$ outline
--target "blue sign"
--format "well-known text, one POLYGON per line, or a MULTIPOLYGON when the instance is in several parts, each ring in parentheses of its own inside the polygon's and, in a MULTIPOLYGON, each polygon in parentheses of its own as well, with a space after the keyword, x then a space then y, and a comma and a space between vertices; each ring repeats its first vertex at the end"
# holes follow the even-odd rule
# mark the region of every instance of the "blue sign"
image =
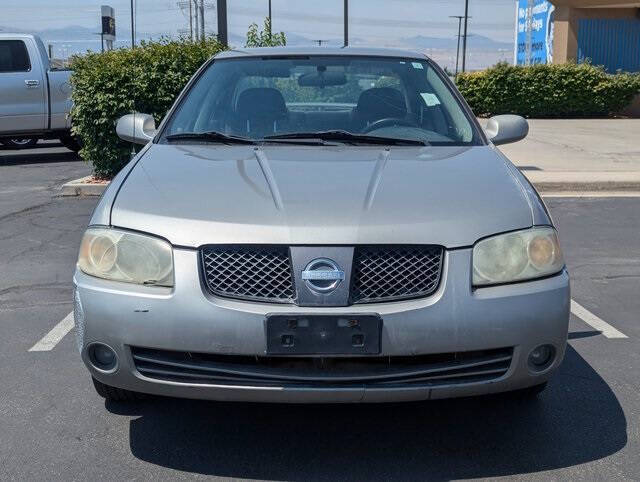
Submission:
POLYGON ((517 10, 515 59, 517 65, 538 64, 551 63, 553 52, 553 20, 555 7, 548 0, 518 0, 517 10))

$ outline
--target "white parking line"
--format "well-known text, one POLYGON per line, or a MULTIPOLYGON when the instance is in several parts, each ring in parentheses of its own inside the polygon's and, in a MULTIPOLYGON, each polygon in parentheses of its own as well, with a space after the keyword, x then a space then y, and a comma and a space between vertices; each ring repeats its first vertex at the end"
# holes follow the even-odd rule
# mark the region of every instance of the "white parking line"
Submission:
POLYGON ((73 312, 71 312, 63 319, 48 333, 27 351, 32 352, 50 351, 55 347, 74 326, 74 319, 73 312))
POLYGON ((628 338, 627 336, 595 315, 580 305, 572 299, 571 302, 571 312, 576 316, 595 329, 601 332, 606 338, 628 338))

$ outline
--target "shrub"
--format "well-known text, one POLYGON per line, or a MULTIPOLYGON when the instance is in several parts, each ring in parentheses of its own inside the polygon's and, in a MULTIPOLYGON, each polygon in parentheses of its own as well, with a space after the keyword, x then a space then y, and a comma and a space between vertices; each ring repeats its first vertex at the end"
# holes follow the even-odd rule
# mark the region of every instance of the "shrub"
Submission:
POLYGON ((531 117, 556 117, 605 116, 619 111, 629 104, 634 95, 640 92, 640 75, 624 73, 608 74, 603 69, 586 63, 580 64, 569 64, 522 66, 512 66, 505 63, 501 63, 484 71, 459 74, 455 82, 476 115, 485 116, 510 113, 531 117))
POLYGON ((257 23, 252 23, 249 27, 245 47, 251 48, 256 47, 269 47, 286 46, 286 37, 284 32, 272 33, 271 20, 267 17, 264 22, 264 29, 260 32, 257 23))
POLYGON ((80 138, 83 146, 80 153, 83 159, 92 162, 95 176, 111 178, 130 160, 131 144, 120 140, 115 133, 115 124, 118 118, 134 111, 152 114, 158 123, 164 116, 181 90, 199 67, 209 58, 225 48, 211 37, 204 42, 194 43, 185 39, 176 41, 164 40, 143 43, 135 49, 121 49, 103 53, 90 53, 73 59, 72 67, 74 71, 71 78, 73 105, 72 113, 74 134, 80 138))

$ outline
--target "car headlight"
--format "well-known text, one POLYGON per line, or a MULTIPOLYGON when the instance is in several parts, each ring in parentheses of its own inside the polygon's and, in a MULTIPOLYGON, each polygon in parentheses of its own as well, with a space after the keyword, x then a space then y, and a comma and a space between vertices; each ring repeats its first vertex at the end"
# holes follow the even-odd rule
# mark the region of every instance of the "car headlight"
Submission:
POLYGON ((556 232, 552 227, 537 227, 530 229, 498 235, 480 241, 473 247, 473 286, 479 286, 506 283, 533 279, 551 275, 557 273, 563 269, 564 263, 556 232))
POLYGON ((78 261, 78 266, 85 274, 105 279, 140 284, 162 286, 174 286, 172 247, 169 243, 161 239, 150 236, 115 229, 98 227, 90 227, 86 231, 82 239, 78 261))

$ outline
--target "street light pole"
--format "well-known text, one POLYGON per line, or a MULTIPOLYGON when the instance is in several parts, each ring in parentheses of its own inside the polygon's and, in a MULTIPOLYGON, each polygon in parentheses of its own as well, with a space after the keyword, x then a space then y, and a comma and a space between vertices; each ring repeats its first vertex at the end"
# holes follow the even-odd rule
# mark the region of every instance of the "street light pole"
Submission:
POLYGON ((268 3, 268 10, 269 30, 269 40, 273 39, 272 38, 272 4, 271 0, 269 0, 268 3))
POLYGON ((228 44, 227 15, 227 0, 218 0, 217 11, 218 40, 221 43, 225 46, 229 45, 228 44))
POLYGON ((134 13, 134 0, 130 0, 131 16, 131 42, 132 48, 135 48, 135 34, 134 13))
POLYGON ((344 46, 347 47, 349 43, 348 24, 348 0, 344 0, 344 46))
POLYGON ((464 25, 463 48, 462 61, 462 72, 465 72, 466 68, 466 56, 467 42, 468 22, 468 18, 469 18, 468 14, 469 0, 465 0, 465 4, 464 25))

